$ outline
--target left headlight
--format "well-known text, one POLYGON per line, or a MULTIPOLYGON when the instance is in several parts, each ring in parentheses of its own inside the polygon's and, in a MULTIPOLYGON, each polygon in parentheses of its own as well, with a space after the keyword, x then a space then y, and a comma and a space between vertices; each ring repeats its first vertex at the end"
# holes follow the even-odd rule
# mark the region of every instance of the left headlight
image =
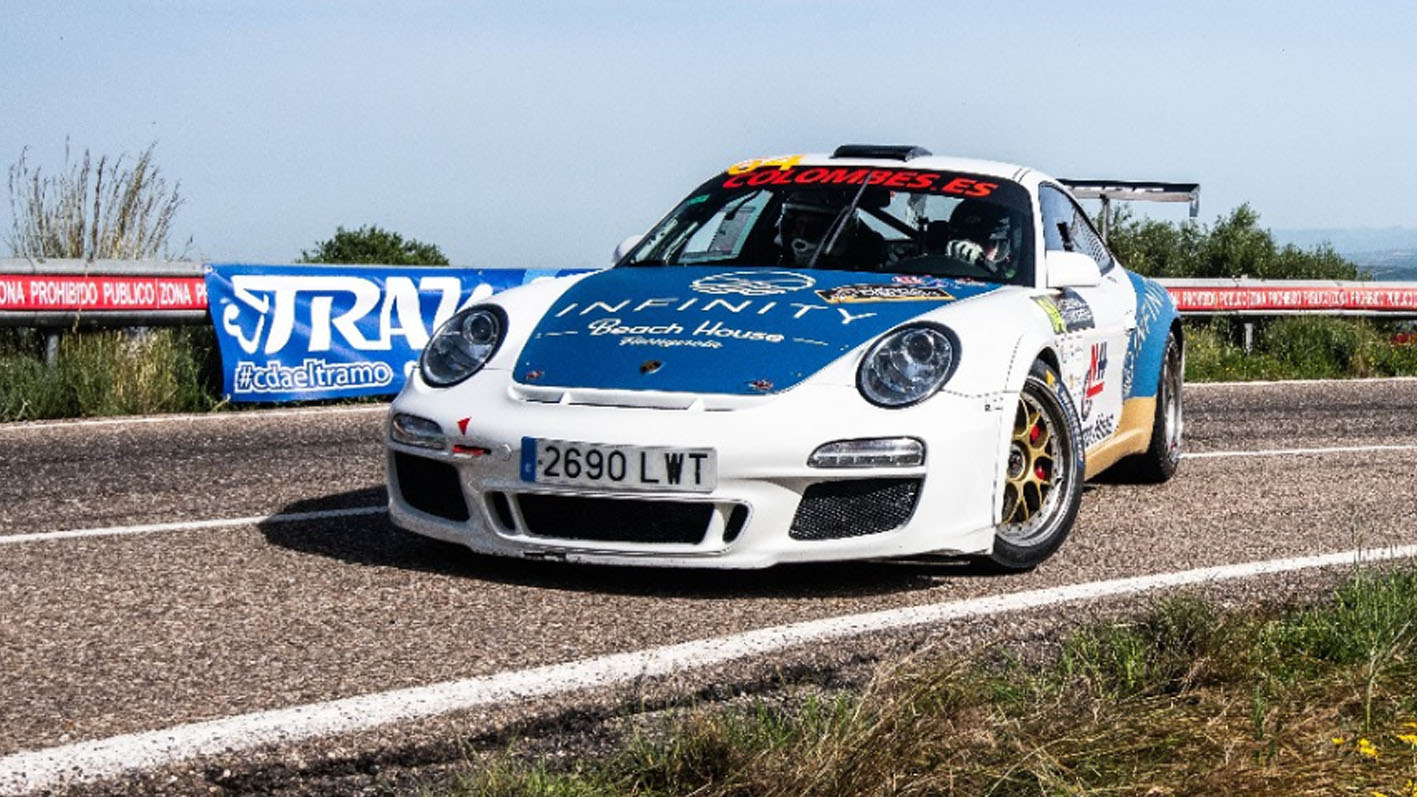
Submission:
POLYGON ((460 311, 439 328, 425 348, 420 359, 420 368, 424 381, 433 386, 444 387, 463 381, 480 370, 496 351, 504 336, 506 328, 506 315, 501 309, 493 305, 480 305, 460 311))
POLYGON ((858 387, 863 396, 874 404, 892 408, 909 406, 927 398, 938 390, 952 375, 957 365, 960 347, 957 337, 947 328, 932 324, 913 324, 893 331, 882 338, 866 353, 858 372, 858 387))

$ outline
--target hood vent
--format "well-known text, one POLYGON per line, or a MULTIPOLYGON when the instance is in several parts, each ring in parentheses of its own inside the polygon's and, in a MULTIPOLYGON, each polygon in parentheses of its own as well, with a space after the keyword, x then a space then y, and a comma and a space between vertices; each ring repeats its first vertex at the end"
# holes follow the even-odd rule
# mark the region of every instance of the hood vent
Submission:
POLYGON ((769 398, 765 396, 748 396, 724 394, 700 395, 674 392, 631 390, 572 389, 549 387, 538 387, 513 383, 510 389, 513 398, 523 401, 548 404, 651 409, 707 412, 729 411, 754 406, 769 398))

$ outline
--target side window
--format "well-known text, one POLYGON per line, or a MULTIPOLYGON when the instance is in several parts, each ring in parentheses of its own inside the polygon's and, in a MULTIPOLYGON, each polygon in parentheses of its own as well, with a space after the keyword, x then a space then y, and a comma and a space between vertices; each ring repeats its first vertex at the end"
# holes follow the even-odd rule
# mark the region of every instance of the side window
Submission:
POLYGON ((1085 215, 1072 199, 1059 190, 1045 185, 1040 188, 1040 202, 1044 225, 1045 249, 1079 251, 1091 255, 1104 273, 1110 270, 1114 264, 1113 258, 1085 215))
POLYGON ((1071 242, 1073 234, 1072 229, 1074 224, 1072 204, 1062 192, 1045 185, 1040 188, 1040 202, 1046 251, 1063 251, 1072 249, 1071 242), (1062 225, 1068 229, 1068 239, 1066 242, 1059 226, 1062 225))

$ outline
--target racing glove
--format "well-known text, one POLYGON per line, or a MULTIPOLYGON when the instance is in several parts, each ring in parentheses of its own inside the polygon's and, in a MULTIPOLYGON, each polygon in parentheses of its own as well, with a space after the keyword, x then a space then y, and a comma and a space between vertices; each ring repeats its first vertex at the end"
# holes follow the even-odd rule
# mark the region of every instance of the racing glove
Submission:
POLYGON ((950 257, 972 264, 976 264, 983 260, 984 254, 983 247, 972 241, 965 239, 959 239, 948 242, 945 252, 950 257))

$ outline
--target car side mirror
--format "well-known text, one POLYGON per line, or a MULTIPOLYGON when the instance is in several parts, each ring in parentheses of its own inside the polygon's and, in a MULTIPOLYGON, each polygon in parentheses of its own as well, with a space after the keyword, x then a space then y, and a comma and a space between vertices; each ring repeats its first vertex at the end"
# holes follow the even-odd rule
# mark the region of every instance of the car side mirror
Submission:
POLYGON ((1070 288, 1089 287, 1098 285, 1102 280, 1100 267, 1092 257, 1082 252, 1075 252, 1050 250, 1046 252, 1044 265, 1047 272, 1046 288, 1070 288))
POLYGON ((635 234, 627 237, 618 244, 614 250, 612 257, 612 263, 617 263, 631 250, 638 244, 643 237, 641 234, 635 234))

